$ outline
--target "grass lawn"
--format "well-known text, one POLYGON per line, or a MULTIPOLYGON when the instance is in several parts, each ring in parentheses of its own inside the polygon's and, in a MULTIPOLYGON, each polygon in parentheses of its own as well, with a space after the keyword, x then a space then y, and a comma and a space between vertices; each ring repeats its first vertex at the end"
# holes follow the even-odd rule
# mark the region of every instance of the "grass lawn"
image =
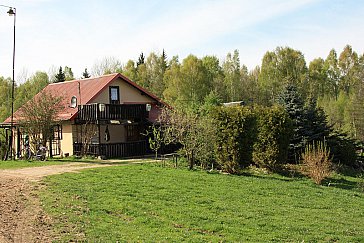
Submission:
POLYGON ((284 242, 364 242, 364 194, 358 187, 359 178, 336 175, 330 180, 330 186, 318 186, 306 178, 289 178, 278 175, 248 174, 244 176, 238 176, 215 174, 202 171, 192 171, 162 167, 152 164, 144 164, 92 169, 75 174, 72 173, 48 177, 45 181, 46 187, 40 194, 45 209, 54 219, 55 233, 60 241, 81 240, 92 242, 141 241, 153 242, 158 241, 182 241, 197 242, 206 241, 217 242, 221 241, 284 242))
POLYGON ((14 161, 0 161, 0 169, 14 169, 30 167, 35 167, 51 165, 62 164, 62 162, 56 161, 29 161, 21 160, 18 160, 14 161))
MULTIPOLYGON (((52 165, 58 165, 67 163, 82 162, 93 164, 106 164, 111 163, 107 160, 102 160, 82 158, 81 159, 72 157, 67 157, 69 158, 51 158, 44 161, 30 160, 32 161, 22 160, 4 161, 0 160, 0 169, 14 169, 32 167, 36 167, 52 165)), ((130 162, 130 160, 120 160, 119 162, 113 163, 116 164, 126 164, 130 162)))

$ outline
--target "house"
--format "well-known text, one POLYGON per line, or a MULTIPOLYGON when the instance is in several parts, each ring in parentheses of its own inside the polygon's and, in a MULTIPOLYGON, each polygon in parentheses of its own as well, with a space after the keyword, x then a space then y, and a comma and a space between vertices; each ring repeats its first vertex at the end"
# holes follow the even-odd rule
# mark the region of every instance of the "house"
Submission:
MULTIPOLYGON (((58 114, 59 118, 59 124, 53 128, 54 135, 52 141, 48 144, 50 155, 69 155, 90 154, 109 158, 118 157, 126 157, 146 155, 149 151, 148 140, 144 134, 151 123, 156 122, 163 106, 169 106, 157 97, 119 73, 114 74, 106 75, 100 77, 69 81, 49 84, 42 92, 49 92, 55 94, 60 94, 65 103, 64 109, 58 114)), ((25 143, 26 135, 16 123, 20 108, 14 115, 14 124, 15 124, 13 148, 16 154, 21 155, 25 143)), ((10 117, 4 123, 10 123, 10 117)))

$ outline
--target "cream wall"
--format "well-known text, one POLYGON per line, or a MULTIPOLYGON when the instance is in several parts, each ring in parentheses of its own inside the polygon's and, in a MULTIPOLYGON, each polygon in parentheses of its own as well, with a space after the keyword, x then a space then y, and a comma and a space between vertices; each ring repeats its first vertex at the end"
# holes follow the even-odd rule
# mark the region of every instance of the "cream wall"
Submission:
POLYGON ((69 155, 73 155, 73 141, 72 130, 72 126, 70 121, 69 121, 62 123, 62 140, 60 140, 60 147, 63 154, 64 155, 65 153, 69 153, 69 155))
MULTIPOLYGON (((121 104, 126 103, 150 103, 155 102, 153 99, 146 95, 142 95, 140 91, 120 78, 118 78, 118 79, 112 82, 109 86, 118 86, 119 88, 120 102, 121 104)), ((109 104, 109 88, 107 87, 94 99, 90 102, 95 103, 100 103, 109 104)))

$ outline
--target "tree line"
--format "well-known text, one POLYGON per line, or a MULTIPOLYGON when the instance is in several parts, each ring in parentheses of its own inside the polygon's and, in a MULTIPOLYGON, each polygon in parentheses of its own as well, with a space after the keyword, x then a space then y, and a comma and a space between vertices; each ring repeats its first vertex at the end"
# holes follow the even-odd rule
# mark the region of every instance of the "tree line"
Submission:
MULTIPOLYGON (((347 44, 339 54, 334 49, 329 52, 326 58, 316 58, 307 65, 303 53, 289 47, 278 47, 271 51, 267 51, 263 57, 261 65, 251 70, 244 65, 240 63, 240 54, 237 50, 227 54, 224 60, 219 60, 216 56, 208 55, 201 58, 194 55, 190 55, 180 61, 178 55, 168 58, 166 52, 158 53, 152 52, 146 57, 143 52, 135 59, 122 64, 117 58, 109 57, 96 62, 89 73, 87 69, 82 73, 82 79, 117 72, 121 73, 163 99, 174 107, 184 110, 196 111, 214 104, 235 101, 242 101, 266 106, 270 106, 279 103, 279 96, 288 85, 295 85, 305 104, 315 100, 317 105, 322 108, 327 116, 328 122, 336 129, 344 132, 357 139, 364 141, 364 55, 356 53, 351 46, 347 44)), ((74 79, 74 75, 70 67, 65 66, 50 74, 39 71, 15 87, 15 95, 14 106, 15 110, 31 98, 48 84, 54 82, 62 82, 74 79)), ((0 77, 1 91, 0 119, 3 120, 10 115, 11 89, 11 78, 0 77)))

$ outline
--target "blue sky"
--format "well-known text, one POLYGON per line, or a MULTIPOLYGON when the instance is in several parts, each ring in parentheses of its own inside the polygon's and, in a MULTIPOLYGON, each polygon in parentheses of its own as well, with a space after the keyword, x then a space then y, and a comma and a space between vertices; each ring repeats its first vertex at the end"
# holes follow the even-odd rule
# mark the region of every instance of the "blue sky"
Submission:
MULTIPOLYGON (((137 59, 142 51, 146 56, 152 51, 161 53, 164 48, 168 57, 178 55, 181 60, 191 53, 200 57, 207 55, 217 55, 222 61, 228 52, 239 50, 241 63, 247 65, 250 70, 260 63, 265 52, 273 50, 278 46, 288 46, 301 51, 305 56, 308 63, 316 57, 326 57, 333 47, 339 54, 346 44, 350 44, 360 54, 364 54, 364 0, 262 0, 258 1, 246 0, 183 0, 177 1, 157 0, 125 1, 109 0, 102 1, 90 0, 16 0, 10 1, 0 0, 0 4, 17 7, 16 40, 16 78, 19 83, 38 70, 48 72, 60 66, 68 66, 72 68, 76 78, 80 77, 85 66, 91 70, 94 63, 106 57, 115 57, 123 63, 130 59, 137 59)), ((7 8, 0 7, 0 76, 11 77, 12 65, 12 44, 13 18, 6 14, 7 8)))

